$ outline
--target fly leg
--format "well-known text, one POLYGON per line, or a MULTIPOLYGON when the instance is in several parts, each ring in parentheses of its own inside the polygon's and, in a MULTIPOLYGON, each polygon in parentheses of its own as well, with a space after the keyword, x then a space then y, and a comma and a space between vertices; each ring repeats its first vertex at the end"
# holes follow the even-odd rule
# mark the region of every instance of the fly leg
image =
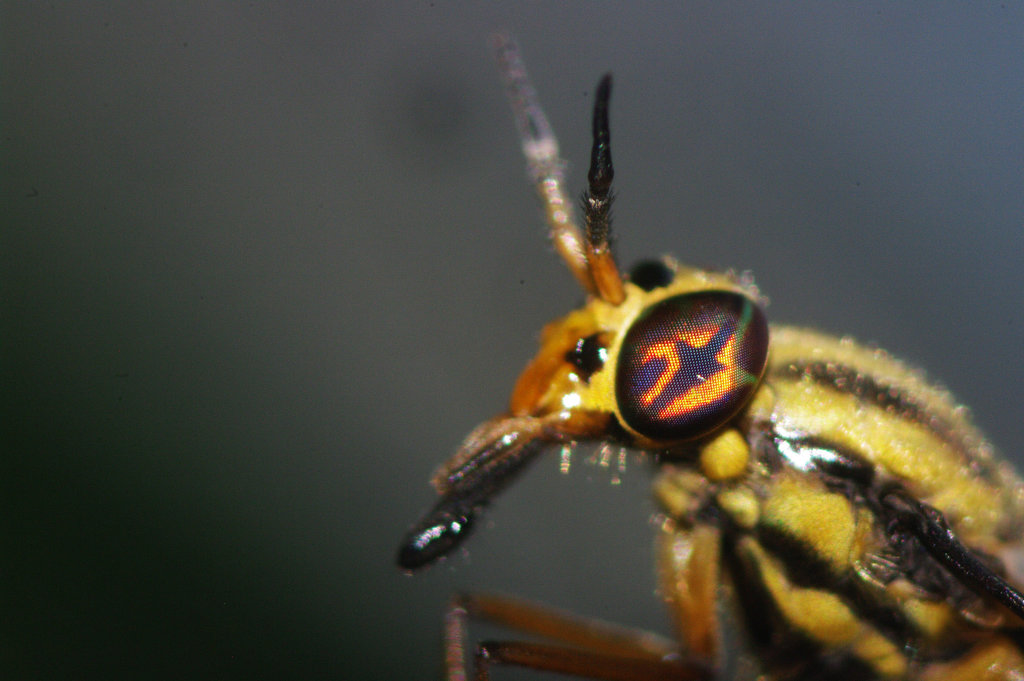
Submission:
POLYGON ((487 680, 492 665, 515 666, 609 681, 640 681, 648 679, 673 679, 679 681, 710 681, 713 672, 705 665, 682 658, 674 642, 649 632, 617 626, 601 621, 582 617, 512 597, 495 595, 461 595, 452 600, 445 620, 445 672, 447 681, 487 680), (541 638, 547 642, 507 641, 482 641, 475 648, 472 677, 468 676, 466 654, 470 647, 467 625, 470 618, 501 625, 513 630, 541 638))

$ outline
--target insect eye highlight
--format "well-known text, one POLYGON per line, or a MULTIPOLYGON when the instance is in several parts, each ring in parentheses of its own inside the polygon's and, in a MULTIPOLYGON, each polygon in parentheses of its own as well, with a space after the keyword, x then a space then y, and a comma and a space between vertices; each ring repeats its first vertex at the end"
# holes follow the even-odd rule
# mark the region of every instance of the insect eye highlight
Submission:
POLYGON ((768 345, 768 328, 764 314, 750 298, 731 291, 704 291, 667 298, 651 306, 640 315, 626 334, 620 351, 615 382, 617 404, 624 423, 635 432, 655 440, 669 441, 695 438, 708 433, 728 421, 749 399, 758 385, 766 364, 768 345))
POLYGON ((606 359, 607 350, 598 332, 589 336, 579 339, 573 349, 567 353, 566 358, 577 370, 582 380, 588 381, 591 375, 603 367, 606 359))

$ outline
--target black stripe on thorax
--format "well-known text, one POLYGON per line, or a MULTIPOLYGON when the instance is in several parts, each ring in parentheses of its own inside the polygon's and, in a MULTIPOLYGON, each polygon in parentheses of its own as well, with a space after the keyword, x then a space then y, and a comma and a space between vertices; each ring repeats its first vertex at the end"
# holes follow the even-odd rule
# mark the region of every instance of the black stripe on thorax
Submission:
MULTIPOLYGON (((833 575, 814 553, 812 548, 801 544, 799 539, 778 531, 772 531, 762 527, 756 533, 758 543, 782 564, 787 580, 796 587, 827 590, 837 596, 856 616, 898 647, 917 641, 921 648, 918 652, 918 660, 936 660, 957 655, 964 644, 952 638, 941 645, 924 631, 918 629, 894 603, 869 597, 859 586, 853 574, 833 575)), ((920 572, 932 567, 936 573, 935 579, 945 579, 944 588, 937 589, 931 585, 938 598, 950 598, 954 603, 965 604, 977 598, 971 591, 928 557, 922 549, 919 556, 892 556, 896 562, 891 580, 903 575, 919 586, 920 572), (902 562, 916 563, 920 565, 901 566, 902 562)), ((780 620, 788 625, 786 618, 779 613, 780 620)), ((760 583, 759 577, 752 580, 760 583)))
POLYGON ((780 368, 773 373, 780 376, 794 378, 806 377, 841 393, 852 395, 865 402, 908 421, 927 427, 941 440, 962 453, 967 461, 975 461, 963 438, 954 426, 931 411, 923 404, 915 399, 899 386, 880 382, 872 375, 859 371, 853 367, 835 362, 801 362, 797 361, 780 368))
MULTIPOLYGON (((889 548, 876 555, 880 562, 869 568, 873 576, 885 583, 904 578, 938 600, 948 599, 957 608, 967 608, 979 597, 963 581, 938 562, 916 538, 894 526, 892 515, 879 498, 893 484, 878 481, 871 465, 860 458, 855 450, 816 437, 796 438, 765 434, 760 443, 760 458, 773 470, 785 465, 784 445, 797 450, 805 447, 815 453, 807 455, 805 474, 816 477, 828 492, 844 495, 855 509, 868 509, 877 532, 886 533, 889 548)), ((838 573, 802 538, 787 531, 786 527, 760 524, 752 533, 762 548, 775 557, 783 567, 788 581, 796 587, 822 589, 834 593, 859 617, 896 645, 919 639, 929 644, 928 656, 942 655, 926 633, 918 630, 901 610, 885 599, 877 600, 862 589, 851 563, 838 573)), ((999 561, 988 556, 979 558, 999 572, 999 561)))

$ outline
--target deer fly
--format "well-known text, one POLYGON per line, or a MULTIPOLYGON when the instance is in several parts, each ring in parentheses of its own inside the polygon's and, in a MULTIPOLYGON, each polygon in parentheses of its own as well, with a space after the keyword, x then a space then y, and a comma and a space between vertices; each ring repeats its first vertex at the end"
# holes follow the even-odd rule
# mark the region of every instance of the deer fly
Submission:
POLYGON ((609 123, 610 75, 600 79, 594 101, 591 157, 580 227, 565 191, 558 145, 511 38, 502 35, 494 40, 533 183, 539 193, 555 248, 586 293, 586 304, 543 328, 538 352, 514 386, 507 412, 476 427, 431 480, 440 498, 402 541, 397 563, 410 572, 438 560, 464 542, 481 510, 548 446, 595 441, 651 451, 656 458, 654 496, 664 518, 657 532, 657 571, 678 636, 670 640, 502 596, 468 595, 454 599, 445 622, 447 678, 464 679, 468 663, 485 679, 492 665, 513 665, 602 679, 629 681, 651 678, 721 679, 738 655, 753 661, 756 677, 765 680, 822 679, 1004 680, 1024 678, 1024 596, 1015 584, 1024 583, 1024 486, 948 392, 881 350, 804 328, 768 324, 761 294, 748 276, 688 267, 668 257, 641 262, 623 275, 610 249, 611 163, 609 123), (466 661, 468 619, 485 618, 542 640, 481 642, 466 661), (722 612, 737 612, 741 635, 724 640, 722 612))

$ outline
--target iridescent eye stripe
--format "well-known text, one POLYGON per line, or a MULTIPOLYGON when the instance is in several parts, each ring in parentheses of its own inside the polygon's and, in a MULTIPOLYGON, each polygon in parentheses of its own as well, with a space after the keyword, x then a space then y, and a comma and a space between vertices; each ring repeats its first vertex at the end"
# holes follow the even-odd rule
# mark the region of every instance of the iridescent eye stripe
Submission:
MULTIPOLYGON (((665 365, 658 378, 640 398, 643 405, 649 406, 661 395, 682 369, 679 346, 680 342, 689 348, 698 349, 706 347, 721 331, 721 324, 701 325, 697 328, 680 331, 669 338, 651 345, 640 359, 640 365, 646 367, 654 360, 661 360, 665 365)), ((693 406, 685 408, 672 408, 679 400, 678 396, 674 401, 659 411, 659 418, 682 415, 681 413, 712 401, 718 397, 704 398, 695 398, 693 406)), ((708 382, 713 381, 715 376, 720 375, 728 366, 720 361, 718 352, 714 358, 723 368, 704 378, 708 382)), ((689 395, 698 391, 702 393, 707 392, 703 384, 691 387, 685 394, 689 395)), ((719 397, 723 391, 715 391, 719 397)))
MULTIPOLYGON (((672 401, 661 409, 658 414, 659 418, 674 418, 704 407, 729 396, 730 392, 744 384, 756 382, 757 378, 736 364, 736 344, 737 332, 732 330, 720 351, 713 356, 721 368, 706 377, 704 381, 672 399, 672 401)), ((671 356, 676 366, 673 372, 678 371, 679 358, 674 352, 671 356)), ((644 402, 648 404, 657 396, 652 393, 650 397, 644 395, 644 402)), ((702 347, 704 346, 690 343, 691 347, 702 347)))

